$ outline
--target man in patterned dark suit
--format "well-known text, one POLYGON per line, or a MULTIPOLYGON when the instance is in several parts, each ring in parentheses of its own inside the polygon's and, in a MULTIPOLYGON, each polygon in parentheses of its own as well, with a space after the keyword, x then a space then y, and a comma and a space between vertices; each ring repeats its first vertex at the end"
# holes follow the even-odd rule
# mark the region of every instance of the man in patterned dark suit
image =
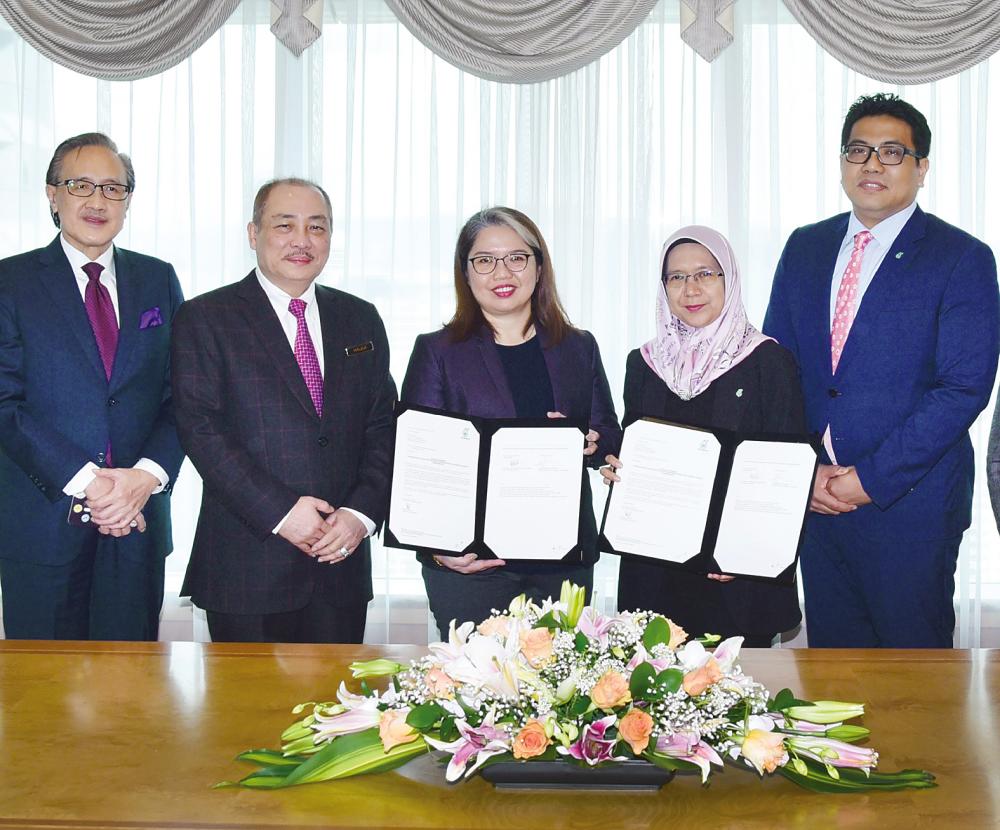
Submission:
POLYGON ((300 179, 282 179, 266 183, 257 194, 248 234, 258 265, 243 280, 200 296, 183 305, 176 318, 172 352, 178 433, 204 484, 201 513, 182 593, 206 610, 210 632, 214 641, 273 642, 361 642, 372 592, 369 536, 383 519, 389 482, 394 384, 389 373, 388 344, 381 319, 371 303, 314 282, 329 258, 332 212, 329 198, 319 185, 300 179))

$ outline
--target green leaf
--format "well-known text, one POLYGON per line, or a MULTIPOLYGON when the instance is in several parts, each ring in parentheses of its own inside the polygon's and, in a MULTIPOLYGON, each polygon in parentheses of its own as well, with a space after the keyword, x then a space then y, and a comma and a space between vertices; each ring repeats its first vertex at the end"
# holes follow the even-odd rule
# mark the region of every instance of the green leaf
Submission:
POLYGON ((656 673, 655 668, 648 662, 643 662, 634 668, 630 678, 629 689, 633 699, 642 700, 649 700, 652 690, 651 685, 656 673))
POLYGON ((654 616, 647 625, 643 633, 642 642, 647 651, 651 651, 654 646, 660 644, 669 644, 670 640, 670 629, 669 624, 665 618, 661 616, 654 616))
POLYGON ((789 688, 784 688, 769 702, 768 711, 775 712, 783 711, 789 707, 798 706, 807 706, 814 705, 811 701, 797 700, 789 688))
POLYGON ((254 763, 265 766, 276 765, 280 766, 283 765, 293 766, 298 764, 307 759, 305 757, 295 755, 287 756, 280 752, 268 749, 253 749, 239 754, 235 760, 254 763))
POLYGON ((587 649, 589 645, 589 641, 586 635, 578 631, 576 634, 574 641, 574 648, 577 653, 584 653, 587 649))
POLYGON ((446 714, 446 710, 438 703, 431 701, 415 707, 409 712, 406 718, 406 723, 415 729, 420 730, 425 730, 430 728, 440 720, 446 714))
POLYGON ((556 620, 552 610, 544 615, 535 623, 534 628, 557 629, 562 627, 560 623, 556 620))
POLYGON ((288 786, 342 778, 361 774, 386 771, 404 764, 413 758, 429 751, 429 747, 420 735, 412 742, 395 746, 387 752, 383 748, 376 727, 361 732, 339 736, 311 758, 293 769, 284 780, 283 786, 288 786))
POLYGON ((238 786, 261 789, 268 789, 286 786, 286 779, 296 767, 291 765, 272 765, 253 772, 237 782, 220 782, 213 787, 220 788, 230 786, 238 786))
POLYGON ((791 765, 777 768, 778 773, 806 789, 822 793, 837 793, 867 791, 895 791, 907 789, 921 789, 932 788, 937 786, 931 773, 921 770, 904 770, 893 773, 881 773, 873 771, 868 777, 861 770, 850 768, 838 769, 839 778, 831 778, 824 765, 809 759, 802 759, 808 771, 805 775, 791 765))
POLYGON ((585 695, 580 695, 570 704, 570 713, 575 716, 584 715, 591 707, 591 700, 589 696, 585 695))
POLYGON ((290 755, 315 752, 317 748, 313 735, 309 734, 294 741, 290 741, 282 745, 282 753, 290 755))
POLYGON ((726 714, 727 719, 734 723, 743 721, 752 713, 752 709, 750 703, 747 699, 742 699, 728 710, 726 714))
POLYGON ((656 677, 656 687, 666 693, 672 693, 676 692, 682 687, 684 675, 683 671, 677 668, 669 668, 660 672, 656 677))
POLYGON ((440 728, 440 740, 447 742, 451 742, 456 740, 460 737, 460 733, 455 723, 455 716, 448 716, 443 719, 440 728))

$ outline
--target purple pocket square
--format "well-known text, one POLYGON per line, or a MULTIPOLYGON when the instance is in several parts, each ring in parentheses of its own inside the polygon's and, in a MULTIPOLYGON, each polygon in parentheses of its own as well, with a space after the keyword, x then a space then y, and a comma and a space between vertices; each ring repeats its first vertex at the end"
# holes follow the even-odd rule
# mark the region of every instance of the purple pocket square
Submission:
POLYGON ((139 325, 140 330, 156 327, 163 325, 163 320, 160 307, 154 307, 141 313, 139 325))

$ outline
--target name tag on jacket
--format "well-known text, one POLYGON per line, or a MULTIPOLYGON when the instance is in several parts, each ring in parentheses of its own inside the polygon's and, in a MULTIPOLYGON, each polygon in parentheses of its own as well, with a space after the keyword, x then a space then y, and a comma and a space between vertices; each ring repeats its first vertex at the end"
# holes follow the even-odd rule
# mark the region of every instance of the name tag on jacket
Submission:
POLYGON ((345 356, 349 357, 371 351, 374 349, 374 344, 372 340, 352 346, 344 348, 345 356))

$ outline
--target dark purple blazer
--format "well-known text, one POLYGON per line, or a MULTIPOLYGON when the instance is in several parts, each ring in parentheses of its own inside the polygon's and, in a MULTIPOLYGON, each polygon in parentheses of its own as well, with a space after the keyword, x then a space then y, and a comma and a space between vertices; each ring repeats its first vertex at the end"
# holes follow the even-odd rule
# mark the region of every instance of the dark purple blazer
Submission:
POLYGON ((325 357, 323 417, 317 416, 300 370, 279 321, 253 271, 244 280, 198 296, 182 305, 175 320, 172 356, 177 427, 180 440, 203 479, 202 503, 191 556, 181 593, 206 610, 237 614, 278 613, 302 608, 315 593, 335 604, 372 596, 369 543, 366 538, 353 556, 336 567, 323 566, 271 531, 302 495, 310 495, 363 512, 378 525, 384 518, 391 462, 392 411, 396 390, 389 372, 389 351, 383 325, 374 305, 325 285, 316 288, 325 357))
MULTIPOLYGON (((416 339, 402 387, 401 402, 437 408, 460 414, 491 418, 516 418, 515 405, 491 331, 485 327, 465 341, 453 342, 447 329, 420 335, 416 339)), ((544 329, 536 325, 552 387, 555 409, 568 417, 583 418, 600 436, 597 452, 587 458, 589 466, 600 467, 606 454, 619 452, 621 432, 596 339, 588 332, 572 329, 559 345, 549 345, 544 329)), ((581 524, 581 536, 586 562, 596 561, 596 525, 592 511, 584 509, 581 524)), ((591 494, 588 476, 584 476, 584 504, 590 504, 591 494)))

